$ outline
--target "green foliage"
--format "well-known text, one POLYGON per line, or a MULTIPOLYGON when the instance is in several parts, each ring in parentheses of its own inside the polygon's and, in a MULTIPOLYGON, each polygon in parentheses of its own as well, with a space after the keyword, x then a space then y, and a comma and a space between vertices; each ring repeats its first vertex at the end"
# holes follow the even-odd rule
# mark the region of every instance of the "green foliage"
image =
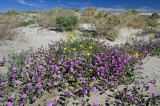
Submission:
POLYGON ((87 7, 83 13, 83 15, 88 16, 98 16, 98 12, 97 8, 92 7, 88 7, 88 9, 87 7))
POLYGON ((160 18, 159 14, 156 12, 152 13, 151 19, 152 17, 152 19, 156 19, 160 18))
POLYGON ((68 16, 59 16, 56 18, 56 22, 59 26, 59 29, 62 31, 70 31, 74 30, 78 28, 79 22, 78 17, 74 15, 70 15, 68 16))
POLYGON ((98 14, 98 17, 105 17, 106 13, 104 9, 102 12, 101 10, 98 14))
POLYGON ((32 20, 28 20, 30 21, 25 22, 27 21, 22 21, 19 26, 25 26, 25 27, 31 24, 34 24, 34 21, 32 20))
POLYGON ((10 9, 6 11, 8 12, 5 14, 10 15, 18 15, 22 13, 18 11, 13 8, 14 9, 10 9))
POLYGON ((68 9, 76 12, 80 12, 80 9, 72 8, 68 9))
POLYGON ((128 12, 134 15, 137 15, 138 13, 137 9, 133 9, 135 8, 131 9, 127 9, 127 13, 128 12))
POLYGON ((152 27, 148 27, 146 28, 142 31, 136 34, 139 36, 144 36, 148 34, 151 34, 160 33, 160 28, 152 27))

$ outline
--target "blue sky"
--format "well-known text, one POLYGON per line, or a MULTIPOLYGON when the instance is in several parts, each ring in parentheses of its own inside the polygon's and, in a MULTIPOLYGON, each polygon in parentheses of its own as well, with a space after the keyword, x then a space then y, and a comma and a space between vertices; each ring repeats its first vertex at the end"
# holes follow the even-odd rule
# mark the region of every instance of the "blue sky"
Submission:
POLYGON ((126 8, 133 9, 131 8, 135 8, 140 12, 160 12, 160 0, 0 0, 0 12, 5 12, 9 9, 15 8, 17 10, 22 11, 26 11, 33 10, 31 11, 38 10, 50 10, 56 7, 65 8, 69 9, 74 7, 79 9, 82 11, 87 7, 95 7, 99 9, 97 10, 105 10, 111 12, 124 12, 126 8))

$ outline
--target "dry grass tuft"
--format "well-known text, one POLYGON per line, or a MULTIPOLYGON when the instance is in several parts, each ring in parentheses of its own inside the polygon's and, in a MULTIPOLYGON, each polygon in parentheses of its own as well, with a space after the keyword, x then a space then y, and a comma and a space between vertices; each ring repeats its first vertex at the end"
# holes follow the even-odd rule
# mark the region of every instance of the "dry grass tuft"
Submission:
POLYGON ((37 21, 39 25, 40 26, 44 28, 49 28, 58 27, 58 25, 56 23, 56 17, 59 16, 64 16, 68 15, 66 16, 73 14, 75 14, 71 11, 66 9, 56 8, 55 9, 48 11, 39 12, 37 21))
POLYGON ((18 24, 15 18, 7 16, 8 15, 2 15, 1 13, 0 18, 0 41, 5 40, 13 40, 14 39, 16 34, 18 34, 18 31, 13 30, 14 27, 15 29, 18 25, 18 24))

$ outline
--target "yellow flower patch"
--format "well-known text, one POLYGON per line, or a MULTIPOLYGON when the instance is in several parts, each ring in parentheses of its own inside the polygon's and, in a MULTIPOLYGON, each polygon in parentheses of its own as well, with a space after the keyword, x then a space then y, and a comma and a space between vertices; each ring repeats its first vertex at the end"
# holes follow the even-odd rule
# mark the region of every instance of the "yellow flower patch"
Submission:
POLYGON ((73 51, 77 50, 75 49, 77 48, 73 48, 73 51))
POLYGON ((136 56, 139 57, 139 55, 140 54, 136 53, 136 56))
POLYGON ((67 47, 65 47, 64 50, 67 50, 67 47))

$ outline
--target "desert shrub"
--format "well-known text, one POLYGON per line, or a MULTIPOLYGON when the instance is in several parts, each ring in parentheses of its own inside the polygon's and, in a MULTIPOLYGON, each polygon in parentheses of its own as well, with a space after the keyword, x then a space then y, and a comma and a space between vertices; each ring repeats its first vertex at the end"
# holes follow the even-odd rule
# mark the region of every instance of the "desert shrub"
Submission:
POLYGON ((106 17, 108 24, 110 24, 112 26, 116 26, 121 23, 121 19, 117 16, 119 15, 111 15, 106 17))
POLYGON ((79 22, 78 17, 74 15, 70 15, 68 16, 59 16, 56 18, 56 22, 59 26, 59 29, 62 31, 70 31, 74 30, 78 28, 79 22))
POLYGON ((38 19, 37 17, 37 22, 39 25, 40 26, 46 28, 58 27, 58 25, 56 23, 56 17, 59 16, 64 16, 73 15, 74 13, 69 10, 65 9, 55 8, 55 9, 48 11, 39 12, 38 19))
POLYGON ((94 37, 100 37, 111 40, 112 41, 114 41, 117 37, 118 32, 116 31, 113 25, 113 23, 111 23, 111 25, 109 21, 111 21, 106 19, 106 18, 100 18, 94 21, 94 22, 96 29, 96 36, 94 37))
POLYGON ((127 9, 127 12, 133 14, 133 15, 137 15, 138 13, 137 9, 133 9, 135 8, 131 9, 127 9))
POLYGON ((20 15, 21 13, 22 12, 15 10, 14 8, 12 9, 7 10, 7 13, 5 14, 10 15, 20 15))
POLYGON ((76 12, 80 12, 80 9, 72 8, 68 9, 76 12))
POLYGON ((124 12, 124 13, 119 14, 119 18, 120 18, 122 22, 121 26, 135 28, 142 28, 143 29, 150 26, 154 26, 152 25, 153 21, 153 20, 148 17, 150 16, 144 15, 133 15, 133 14, 128 12, 124 12))
POLYGON ((98 14, 98 17, 105 17, 106 13, 104 9, 102 12, 101 10, 98 14))
POLYGON ((91 7, 89 7, 85 9, 83 13, 84 16, 98 16, 98 12, 97 8, 91 7))
POLYGON ((153 12, 155 13, 152 13, 151 17, 152 19, 156 19, 160 18, 159 14, 157 12, 153 12))
POLYGON ((32 24, 36 23, 32 20, 28 20, 30 21, 22 21, 19 26, 27 26, 31 24, 32 24))
POLYGON ((18 26, 18 22, 12 17, 4 15, 3 15, 1 16, 0 17, 0 40, 13 40, 14 39, 16 34, 18 34, 18 32, 14 30, 10 30, 17 27, 18 26))
POLYGON ((83 23, 93 23, 95 19, 95 17, 91 16, 81 16, 80 18, 80 22, 83 23))

